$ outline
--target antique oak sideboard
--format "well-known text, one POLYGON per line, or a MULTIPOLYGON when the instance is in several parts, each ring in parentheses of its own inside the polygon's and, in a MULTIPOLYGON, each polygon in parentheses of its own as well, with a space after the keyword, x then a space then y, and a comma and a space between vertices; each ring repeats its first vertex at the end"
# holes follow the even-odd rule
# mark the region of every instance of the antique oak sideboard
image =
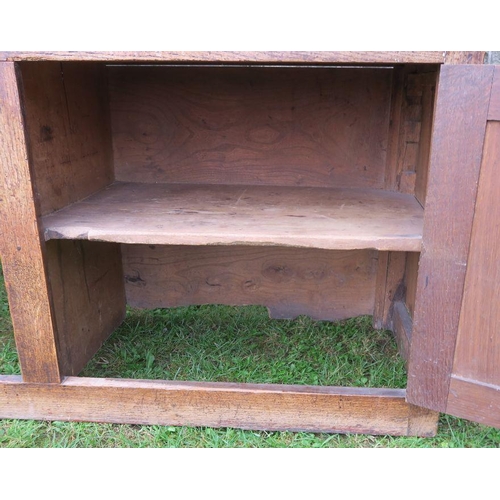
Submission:
POLYGON ((500 90, 500 68, 484 63, 480 52, 0 52, 0 251, 22 376, 0 375, 0 418, 17 418, 344 432, 429 436, 435 434, 440 411, 500 428, 500 175, 500 90), (293 318, 303 314, 324 321, 372 314, 375 327, 392 329, 408 369, 407 389, 388 389, 87 378, 77 375, 125 317, 126 306, 153 308, 209 303, 266 306, 274 318, 293 318))

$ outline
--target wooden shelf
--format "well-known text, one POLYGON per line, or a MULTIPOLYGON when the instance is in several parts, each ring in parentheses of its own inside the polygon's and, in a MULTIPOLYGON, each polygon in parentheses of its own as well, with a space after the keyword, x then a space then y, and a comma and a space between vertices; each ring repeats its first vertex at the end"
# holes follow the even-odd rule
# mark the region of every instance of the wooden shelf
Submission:
POLYGON ((346 189, 228 185, 161 184, 115 183, 91 197, 42 218, 46 239, 75 239, 138 244, 287 246, 330 249, 361 249, 370 248, 395 251, 420 251, 423 221, 423 209, 412 195, 371 189, 346 189))

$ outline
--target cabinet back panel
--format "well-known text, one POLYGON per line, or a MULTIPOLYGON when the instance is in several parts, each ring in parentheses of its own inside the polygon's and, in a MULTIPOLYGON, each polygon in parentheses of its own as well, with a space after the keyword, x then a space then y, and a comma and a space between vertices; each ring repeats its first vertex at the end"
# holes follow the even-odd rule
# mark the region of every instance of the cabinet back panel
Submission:
POLYGON ((168 246, 122 245, 123 265, 125 277, 127 301, 132 306, 142 308, 158 308, 207 304, 244 305, 262 305, 269 308, 271 316, 277 318, 294 318, 300 315, 307 315, 319 320, 337 320, 362 315, 373 314, 378 253, 374 250, 337 251, 275 247, 229 246, 168 246))
POLYGON ((360 187, 383 188, 389 121, 392 70, 384 68, 325 68, 163 67, 109 66, 110 95, 116 179, 121 181, 154 183, 161 182, 342 187, 360 187))

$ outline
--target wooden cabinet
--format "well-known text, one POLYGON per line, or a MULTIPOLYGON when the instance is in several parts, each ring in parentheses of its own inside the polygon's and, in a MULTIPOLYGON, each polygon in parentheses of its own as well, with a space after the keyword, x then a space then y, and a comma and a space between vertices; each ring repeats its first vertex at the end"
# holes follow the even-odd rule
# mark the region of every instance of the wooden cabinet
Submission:
POLYGON ((482 65, 483 53, 335 53, 0 53, 0 120, 2 260, 23 377, 0 376, 0 417, 92 420, 98 421, 417 435, 433 435, 441 411, 500 427, 500 342, 498 337, 499 215, 500 185, 494 174, 499 140, 500 90, 495 66, 482 65), (76 376, 123 319, 126 305, 151 308, 207 303, 267 305, 273 318, 293 318, 303 314, 326 321, 371 314, 376 326, 394 330, 401 354, 408 360, 408 390, 237 384, 80 378, 76 376), (209 279, 221 267, 216 286, 209 279))

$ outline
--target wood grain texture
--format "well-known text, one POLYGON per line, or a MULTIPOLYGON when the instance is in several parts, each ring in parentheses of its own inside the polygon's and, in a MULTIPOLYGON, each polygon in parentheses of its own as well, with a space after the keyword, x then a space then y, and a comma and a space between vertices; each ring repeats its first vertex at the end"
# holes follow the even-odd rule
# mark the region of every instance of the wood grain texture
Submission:
POLYGON ((64 376, 77 375, 101 346, 104 341, 120 324, 125 316, 125 296, 120 247, 116 244, 75 241, 52 241, 47 243, 47 271, 50 278, 50 288, 53 299, 55 319, 59 336, 59 355, 61 372, 64 376))
POLYGON ((409 312, 412 319, 414 315, 415 306, 417 285, 418 273, 419 265, 420 253, 414 252, 408 252, 406 260, 405 279, 404 277, 406 294, 405 295, 405 303, 409 312))
POLYGON ((0 254, 13 324, 16 344, 24 380, 28 382, 55 383, 60 382, 60 372, 57 354, 57 339, 48 289, 44 260, 44 244, 40 237, 25 136, 21 105, 14 63, 0 63, 0 177, 2 178, 0 196, 0 254))
POLYGON ((391 69, 261 68, 184 68, 111 66, 109 72, 116 180, 127 182, 164 182, 332 187, 360 187, 383 188, 389 118, 391 69))
POLYGON ((373 313, 375 278, 377 263, 377 252, 368 250, 347 252, 272 247, 184 246, 165 246, 123 245, 122 252, 128 304, 134 307, 145 308, 175 307, 196 304, 261 305, 268 307, 271 317, 292 319, 300 315, 306 315, 319 320, 336 320, 373 313))
POLYGON ((272 245, 332 249, 358 249, 371 248, 416 251, 420 250, 423 210, 413 196, 379 190, 307 188, 256 186, 115 183, 92 197, 43 218, 46 239, 76 239, 148 244, 216 245, 272 245))
POLYGON ((416 410, 405 402, 405 391, 398 389, 374 389, 304 386, 238 384, 79 378, 67 377, 61 385, 41 385, 23 384, 17 376, 0 376, 0 417, 53 420, 70 420, 119 423, 227 427, 261 430, 290 430, 297 431, 431 436, 435 433, 437 414, 416 410))
MULTIPOLYGON (((395 301, 400 300, 404 297, 405 292, 404 287, 404 278, 406 258, 406 253, 402 252, 388 252, 386 259, 385 275, 383 267, 379 270, 377 277, 376 300, 374 319, 374 326, 377 328, 393 329, 392 323, 393 311, 395 301)), ((381 260, 383 266, 385 260, 381 260)))
POLYGON ((408 402, 438 411, 445 411, 466 271, 468 253, 481 160, 493 71, 489 66, 445 66, 441 69, 432 142, 428 190, 424 220, 423 246, 420 260, 408 378, 408 402))
POLYGON ((437 79, 437 67, 428 65, 407 65, 394 69, 392 102, 391 107, 391 121, 389 135, 389 146, 387 158, 386 177, 386 188, 406 193, 416 194, 422 204, 425 199, 425 194, 427 179, 428 163, 432 124, 435 88, 437 79))
POLYGON ((498 175, 500 168, 500 122, 489 122, 487 128, 470 245, 468 262, 453 368, 453 375, 487 384, 492 384, 500 387, 500 285, 500 179, 498 175))
MULTIPOLYGON (((241 52, 227 51, 183 51, 171 51, 167 52, 157 51, 102 51, 98 52, 78 51, 68 52, 60 51, 52 52, 1 51, 0 60, 11 61, 45 61, 49 60, 58 61, 104 61, 127 62, 176 62, 255 63, 303 63, 307 64, 326 63, 339 63, 346 64, 355 63, 380 64, 407 63, 444 63, 446 58, 446 51, 317 51, 298 51, 294 52, 274 51, 241 52)), ((456 51, 448 54, 449 63, 460 57, 456 51)))
POLYGON ((500 121, 500 66, 495 66, 491 97, 488 115, 488 119, 491 120, 500 121))
POLYGON ((397 301, 394 305, 392 322, 393 330, 397 344, 399 353, 404 360, 408 361, 411 345, 411 340, 413 323, 408 311, 403 301, 397 301))
POLYGON ((446 412, 453 415, 475 421, 484 425, 500 428, 500 385, 492 386, 494 385, 481 384, 476 380, 469 380, 454 376, 452 376, 450 384, 450 392, 447 404, 446 412))
POLYGON ((486 51, 447 51, 445 54, 445 64, 483 64, 485 59, 486 51))
POLYGON ((103 65, 91 63, 79 63, 38 62, 21 64, 24 93, 24 109, 30 150, 33 166, 33 183, 42 216, 88 196, 112 182, 113 178, 113 165, 110 122, 107 93, 106 73, 103 65))

